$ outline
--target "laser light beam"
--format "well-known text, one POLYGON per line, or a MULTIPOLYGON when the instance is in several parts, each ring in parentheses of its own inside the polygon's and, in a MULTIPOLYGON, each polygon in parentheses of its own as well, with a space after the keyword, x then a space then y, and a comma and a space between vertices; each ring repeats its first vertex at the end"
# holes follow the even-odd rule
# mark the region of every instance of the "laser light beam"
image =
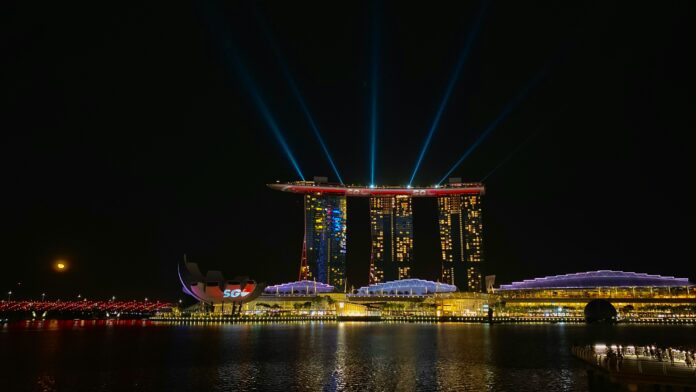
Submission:
POLYGON ((533 77, 512 100, 508 102, 496 119, 492 122, 487 127, 476 140, 465 152, 451 168, 442 178, 438 183, 438 185, 443 183, 461 164, 488 136, 498 125, 504 121, 507 117, 519 104, 528 94, 531 89, 537 85, 546 73, 548 67, 545 67, 533 77))
POLYGON ((441 118, 464 65, 468 57, 474 41, 478 34, 488 1, 484 1, 480 11, 476 18, 460 55, 451 76, 442 99, 432 123, 424 143, 409 181, 409 185, 412 184, 435 132, 438 128, 441 118))
POLYGON ((211 33, 221 46, 224 60, 235 69, 243 84, 250 94, 254 103, 262 118, 278 142, 300 179, 305 180, 304 176, 297 161, 294 156, 277 122, 263 99, 259 90, 256 86, 249 72, 240 58, 240 54, 234 45, 230 37, 230 33, 225 27, 225 23, 221 18, 220 10, 214 9, 212 2, 203 1, 203 5, 207 23, 211 33))
POLYGON ((377 108, 378 91, 377 87, 378 71, 378 54, 379 44, 378 17, 378 3, 376 0, 373 4, 372 22, 371 25, 372 31, 371 60, 372 58, 370 91, 371 101, 370 109, 371 114, 370 129, 370 184, 375 185, 375 176, 377 132, 378 119, 377 108))
POLYGON ((328 161, 334 173, 341 184, 344 183, 335 163, 321 134, 318 126, 304 98, 281 53, 279 48, 276 43, 270 30, 260 14, 256 11, 257 19, 269 43, 274 54, 278 61, 282 72, 289 86, 302 109, 308 122, 328 161))

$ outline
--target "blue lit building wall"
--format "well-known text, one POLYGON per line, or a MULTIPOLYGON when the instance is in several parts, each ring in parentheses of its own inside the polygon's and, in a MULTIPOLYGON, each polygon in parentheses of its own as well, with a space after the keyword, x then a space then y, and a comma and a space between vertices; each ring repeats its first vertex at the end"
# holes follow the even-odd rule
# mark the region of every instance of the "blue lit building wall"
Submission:
POLYGON ((346 286, 345 266, 346 250, 346 230, 347 224, 346 201, 345 196, 330 195, 318 193, 305 194, 305 214, 306 221, 305 234, 307 258, 307 263, 309 268, 308 279, 332 285, 339 291, 344 291, 346 286))

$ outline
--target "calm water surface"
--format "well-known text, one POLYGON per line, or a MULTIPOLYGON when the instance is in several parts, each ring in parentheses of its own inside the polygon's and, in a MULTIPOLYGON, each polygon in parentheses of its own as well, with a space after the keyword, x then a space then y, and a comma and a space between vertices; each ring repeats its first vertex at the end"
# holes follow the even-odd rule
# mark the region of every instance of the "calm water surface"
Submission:
POLYGON ((570 345, 599 342, 680 345, 696 345, 696 326, 622 326, 558 324, 512 325, 401 323, 337 323, 172 325, 144 322, 47 321, 0 326, 0 391, 242 391, 246 390, 347 391, 411 390, 438 391, 581 391, 587 390, 587 380, 581 364, 569 355, 570 345))

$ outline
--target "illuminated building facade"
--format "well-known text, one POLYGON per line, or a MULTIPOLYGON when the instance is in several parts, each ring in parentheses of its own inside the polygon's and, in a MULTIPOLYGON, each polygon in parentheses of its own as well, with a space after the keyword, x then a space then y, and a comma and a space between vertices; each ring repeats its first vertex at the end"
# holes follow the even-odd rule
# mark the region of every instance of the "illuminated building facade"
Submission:
POLYGON ((413 234, 412 201, 411 197, 407 195, 391 195, 389 196, 374 196, 370 198, 371 246, 371 258, 370 283, 375 283, 409 278, 413 259, 413 234))
POLYGON ((616 310, 622 320, 629 321, 696 321, 696 286, 687 279, 641 273, 606 270, 593 271, 535 278, 503 285, 493 291, 502 304, 497 311, 501 316, 534 317, 584 317, 584 310, 589 303, 599 300, 609 302, 616 310))
POLYGON ((478 292, 482 290, 483 277, 482 272, 483 253, 482 246, 482 215, 481 194, 466 194, 462 195, 450 195, 438 197, 439 220, 442 266, 442 282, 457 285, 461 290, 478 292))
POLYGON ((344 291, 346 287, 346 234, 347 222, 346 200, 345 196, 317 192, 304 194, 305 228, 303 258, 300 273, 300 280, 313 280, 333 286, 339 291, 344 291))
POLYGON ((376 283, 359 288, 354 296, 376 296, 380 297, 389 296, 420 296, 429 295, 440 293, 450 293, 458 291, 456 286, 438 282, 428 281, 420 279, 403 279, 401 280, 391 281, 376 283))
POLYGON ((268 184, 269 188, 282 192, 302 194, 304 198, 305 220, 305 233, 298 281, 313 280, 334 286, 337 292, 345 292, 347 284, 345 279, 346 235, 346 201, 348 197, 366 197, 370 199, 371 255, 369 283, 375 283, 412 278, 413 252, 413 223, 412 198, 437 198, 440 206, 440 228, 443 251, 443 281, 469 291, 482 291, 481 205, 480 201, 485 189, 482 183, 464 183, 450 179, 450 183, 430 187, 362 186, 328 183, 325 177, 315 177, 313 181, 302 181, 268 184))

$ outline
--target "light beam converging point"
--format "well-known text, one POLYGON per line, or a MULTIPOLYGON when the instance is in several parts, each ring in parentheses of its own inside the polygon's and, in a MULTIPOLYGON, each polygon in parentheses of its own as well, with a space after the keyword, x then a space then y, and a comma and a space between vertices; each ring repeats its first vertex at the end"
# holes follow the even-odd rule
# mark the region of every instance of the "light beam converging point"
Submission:
POLYGON ((484 182, 501 167, 504 165, 533 138, 538 134, 541 129, 537 129, 536 131, 529 136, 521 143, 514 148, 506 157, 487 174, 482 178, 480 182, 484 182))
POLYGON ((373 4, 372 25, 371 23, 372 31, 371 59, 372 58, 370 89, 371 101, 370 143, 370 183, 373 187, 375 183, 375 170, 376 152, 378 115, 377 112, 377 103, 378 93, 377 89, 378 67, 378 49, 379 35, 377 19, 378 8, 377 10, 378 3, 376 0, 373 4))
POLYGON ((490 123, 484 131, 442 178, 438 183, 438 185, 442 184, 461 164, 486 138, 516 107, 528 94, 531 89, 537 85, 546 73, 548 67, 544 67, 541 71, 537 73, 533 79, 529 81, 517 95, 506 105, 502 111, 494 121, 490 123))
POLYGON ((409 181, 410 186, 413 182, 434 134, 438 127, 441 119, 450 97, 467 59, 472 46, 478 34, 488 2, 484 1, 480 11, 474 22, 461 53, 455 66, 444 94, 428 133, 409 181))
POLYGON ((276 121, 262 97, 251 76, 241 59, 238 51, 234 46, 229 36, 229 32, 224 27, 224 22, 220 20, 220 14, 217 10, 207 9, 206 11, 208 24, 213 34, 218 40, 223 50, 225 60, 234 67, 242 82, 249 92, 257 109, 260 113, 267 126, 271 131, 283 150, 301 180, 306 180, 297 161, 292 153, 288 144, 276 121))
POLYGON ((321 134, 317 124, 306 103, 295 80, 292 75, 276 43, 270 30, 265 22, 259 12, 257 12, 257 19, 278 61, 283 74, 294 95, 301 107, 309 124, 323 151, 334 173, 341 184, 344 183, 335 163, 321 134))
MULTIPOLYGON (((497 165, 487 174, 479 182, 484 182, 493 174, 500 168, 503 166, 513 157, 535 137, 544 130, 547 125, 546 123, 538 128, 524 140, 518 145, 497 165)), ((568 107, 565 105, 559 113, 559 115, 564 113, 568 107)), ((548 122, 553 121, 552 119, 548 122)))

